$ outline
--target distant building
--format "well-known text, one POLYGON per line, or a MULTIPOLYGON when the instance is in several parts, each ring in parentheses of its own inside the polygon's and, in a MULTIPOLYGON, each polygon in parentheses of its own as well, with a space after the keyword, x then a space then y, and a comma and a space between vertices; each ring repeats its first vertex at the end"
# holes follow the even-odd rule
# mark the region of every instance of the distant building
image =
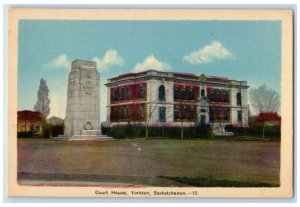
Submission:
POLYGON ((187 73, 161 72, 153 70, 137 73, 129 73, 108 79, 107 84, 107 122, 112 126, 118 124, 143 124, 148 123, 153 126, 182 126, 191 126, 197 124, 201 125, 210 124, 217 126, 229 124, 244 126, 248 126, 248 119, 249 109, 247 92, 248 86, 246 81, 237 81, 222 77, 198 75, 187 73))
POLYGON ((35 111, 25 110, 23 111, 18 111, 17 114, 17 132, 32 132, 32 135, 37 136, 38 136, 42 135, 43 127, 43 121, 41 112, 35 111))
POLYGON ((64 124, 64 120, 58 117, 54 116, 52 116, 52 117, 48 119, 48 123, 51 125, 60 125, 64 124))

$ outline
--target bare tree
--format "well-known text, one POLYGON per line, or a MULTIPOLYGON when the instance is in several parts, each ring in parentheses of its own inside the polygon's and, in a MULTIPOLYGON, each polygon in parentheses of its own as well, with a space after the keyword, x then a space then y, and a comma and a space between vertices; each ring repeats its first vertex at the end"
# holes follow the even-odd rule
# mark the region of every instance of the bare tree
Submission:
POLYGON ((250 101, 252 112, 252 113, 257 114, 264 111, 274 112, 278 112, 279 111, 280 103, 280 94, 273 89, 272 88, 268 88, 265 83, 256 88, 250 89, 249 94, 250 101))
POLYGON ((49 115, 50 111, 50 106, 49 108, 50 100, 48 96, 49 92, 49 90, 47 86, 46 81, 42 78, 41 77, 39 89, 37 95, 38 93, 37 100, 37 101, 34 107, 34 110, 41 112, 46 118, 49 115))

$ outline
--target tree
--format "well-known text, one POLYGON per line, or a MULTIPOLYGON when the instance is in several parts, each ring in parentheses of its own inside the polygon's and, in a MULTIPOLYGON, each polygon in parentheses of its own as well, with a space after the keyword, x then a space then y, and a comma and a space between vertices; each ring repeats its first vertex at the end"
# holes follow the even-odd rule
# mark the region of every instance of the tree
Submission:
POLYGON ((273 89, 272 88, 268 88, 265 83, 256 88, 254 88, 249 91, 249 95, 252 112, 252 113, 257 114, 263 111, 267 112, 277 112, 279 111, 280 103, 280 94, 273 89))
POLYGON ((265 136, 264 135, 264 129, 267 123, 268 123, 276 127, 276 126, 280 125, 281 117, 275 112, 261 112, 256 118, 256 122, 262 125, 263 133, 263 140, 265 136))
POLYGON ((50 106, 49 108, 50 101, 49 97, 48 99, 49 90, 47 86, 46 81, 42 78, 41 77, 39 89, 37 94, 37 101, 34 107, 34 110, 41 112, 46 118, 49 115, 50 111, 50 106))

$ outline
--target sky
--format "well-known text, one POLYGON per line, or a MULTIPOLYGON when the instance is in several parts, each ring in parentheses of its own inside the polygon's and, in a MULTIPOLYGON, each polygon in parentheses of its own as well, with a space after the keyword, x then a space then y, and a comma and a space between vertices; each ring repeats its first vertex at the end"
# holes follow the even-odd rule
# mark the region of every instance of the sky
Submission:
POLYGON ((100 113, 101 121, 106 121, 106 79, 125 73, 142 71, 152 68, 160 71, 183 72, 227 77, 231 79, 247 81, 250 88, 256 88, 263 83, 280 93, 281 71, 281 21, 275 21, 89 21, 57 20, 19 20, 18 81, 18 110, 33 110, 37 97, 40 79, 45 79, 49 88, 50 108, 50 113, 48 117, 55 116, 64 118, 67 98, 67 79, 71 61, 76 59, 96 61, 100 75, 100 113))

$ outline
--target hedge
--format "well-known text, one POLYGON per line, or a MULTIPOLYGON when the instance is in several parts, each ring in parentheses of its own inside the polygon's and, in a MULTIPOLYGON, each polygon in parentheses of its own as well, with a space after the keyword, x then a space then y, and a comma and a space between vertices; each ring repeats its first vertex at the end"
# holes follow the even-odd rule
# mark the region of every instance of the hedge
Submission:
MULTIPOLYGON (((263 133, 263 127, 260 125, 254 125, 247 127, 243 127, 230 125, 226 125, 224 129, 228 132, 232 132, 237 136, 249 136, 262 137, 263 133)), ((280 138, 281 134, 281 130, 280 127, 276 126, 265 126, 264 128, 264 132, 265 138, 280 138)))
MULTIPOLYGON (((123 138, 127 138, 146 137, 146 127, 144 126, 128 125, 124 126, 102 127, 102 133, 106 135, 121 139, 123 138)), ((151 126, 149 127, 148 128, 148 136, 151 137, 160 137, 177 138, 181 138, 181 132, 182 128, 180 127, 155 127, 151 126)), ((186 138, 206 138, 210 136, 211 127, 208 125, 204 126, 188 127, 183 127, 183 137, 186 138)))

